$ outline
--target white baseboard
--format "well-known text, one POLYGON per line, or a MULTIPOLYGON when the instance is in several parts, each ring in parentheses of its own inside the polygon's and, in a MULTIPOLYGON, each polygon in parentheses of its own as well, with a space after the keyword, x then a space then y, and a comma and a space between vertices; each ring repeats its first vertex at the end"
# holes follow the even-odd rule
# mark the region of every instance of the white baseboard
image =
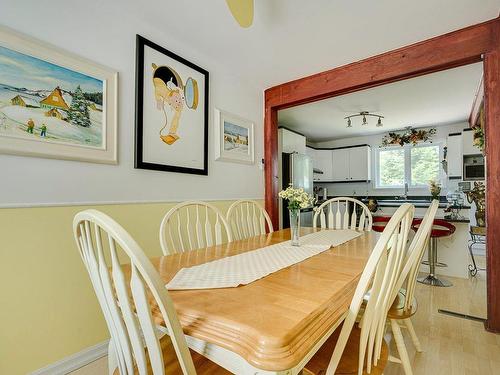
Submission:
POLYGON ((107 355, 109 339, 105 341, 85 349, 54 363, 32 372, 31 375, 64 375, 83 367, 94 361, 107 355))

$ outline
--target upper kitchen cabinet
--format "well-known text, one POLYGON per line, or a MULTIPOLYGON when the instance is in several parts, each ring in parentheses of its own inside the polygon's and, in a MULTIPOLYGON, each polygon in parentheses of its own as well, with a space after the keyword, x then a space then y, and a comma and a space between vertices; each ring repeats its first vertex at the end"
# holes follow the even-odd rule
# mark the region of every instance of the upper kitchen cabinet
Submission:
POLYGON ((314 181, 323 182, 327 182, 332 181, 332 172, 333 168, 332 161, 332 150, 324 150, 318 149, 314 151, 313 165, 315 172, 313 176, 314 181))
POLYGON ((463 161, 462 152, 462 133, 453 133, 448 135, 447 140, 447 172, 448 178, 455 179, 460 179, 462 176, 462 165, 463 161))
POLYGON ((371 162, 370 164, 371 156, 371 150, 368 145, 354 147, 337 149, 332 150, 332 158, 333 166, 332 181, 337 182, 352 182, 367 181, 371 179, 371 162))
POLYGON ((465 129, 462 133, 462 149, 463 155, 474 155, 481 154, 481 150, 477 147, 474 145, 473 138, 473 133, 472 129, 465 129))
POLYGON ((306 137, 298 133, 289 130, 289 129, 281 127, 279 130, 279 137, 281 140, 281 152, 290 153, 296 152, 302 154, 306 154, 306 137))
POLYGON ((332 163, 333 167, 332 176, 332 181, 346 181, 350 179, 349 153, 349 149, 344 148, 342 149, 336 149, 332 150, 332 163))

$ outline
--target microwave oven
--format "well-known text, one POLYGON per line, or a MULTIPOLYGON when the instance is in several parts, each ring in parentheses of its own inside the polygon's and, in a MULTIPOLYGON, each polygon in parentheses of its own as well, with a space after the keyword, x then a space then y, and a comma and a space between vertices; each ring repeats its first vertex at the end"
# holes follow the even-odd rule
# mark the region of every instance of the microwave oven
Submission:
POLYGON ((468 155, 463 157, 463 181, 478 180, 485 180, 485 173, 484 156, 480 154, 476 155, 468 155))

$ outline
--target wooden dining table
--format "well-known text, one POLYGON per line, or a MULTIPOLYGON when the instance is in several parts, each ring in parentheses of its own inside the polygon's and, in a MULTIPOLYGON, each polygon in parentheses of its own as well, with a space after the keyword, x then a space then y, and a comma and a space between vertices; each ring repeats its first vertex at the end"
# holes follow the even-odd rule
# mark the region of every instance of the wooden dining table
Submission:
MULTIPOLYGON (((251 374, 297 374, 345 318, 351 300, 364 267, 378 237, 376 232, 364 232, 361 236, 291 266, 278 271, 247 285, 231 288, 169 291, 175 306, 190 348, 238 375, 251 374)), ((181 268, 197 265, 289 240, 291 232, 287 229, 263 235, 216 246, 150 259, 166 284, 181 268)), ((161 324, 161 313, 153 308, 153 316, 161 324)), ((304 235, 320 229, 302 228, 300 233, 304 235)))

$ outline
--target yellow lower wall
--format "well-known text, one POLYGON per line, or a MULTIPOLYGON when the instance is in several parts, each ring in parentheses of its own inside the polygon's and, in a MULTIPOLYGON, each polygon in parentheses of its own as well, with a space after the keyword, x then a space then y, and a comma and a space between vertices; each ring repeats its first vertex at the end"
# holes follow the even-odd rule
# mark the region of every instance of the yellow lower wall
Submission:
MULTIPOLYGON (((158 234, 161 218, 174 203, 156 203, 152 204, 136 204, 0 209, 0 374, 18 375, 30 372, 108 339, 108 333, 87 274, 76 248, 72 234, 72 219, 76 212, 89 208, 95 208, 108 214, 124 227, 137 241, 149 256, 161 255, 158 234)), ((217 201, 212 203, 225 213, 232 201, 217 201)))

